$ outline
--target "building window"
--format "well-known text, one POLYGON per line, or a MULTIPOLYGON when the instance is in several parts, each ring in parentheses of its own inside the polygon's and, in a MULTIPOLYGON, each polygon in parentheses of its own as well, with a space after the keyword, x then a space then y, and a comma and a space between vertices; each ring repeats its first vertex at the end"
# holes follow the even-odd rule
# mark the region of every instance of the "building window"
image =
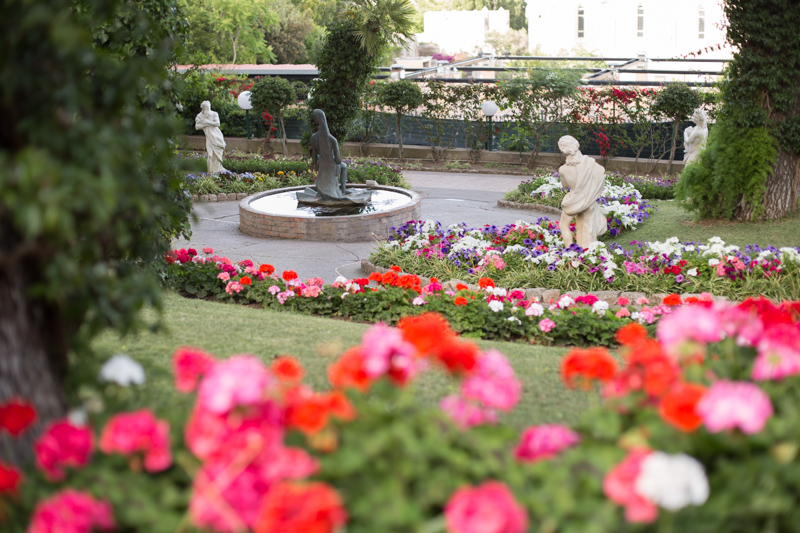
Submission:
POLYGON ((644 29, 644 10, 642 5, 640 4, 637 9, 637 37, 643 37, 644 29))
POLYGON ((700 5, 698 12, 698 39, 704 39, 705 29, 705 14, 704 7, 700 5))
POLYGON ((584 38, 584 8, 579 5, 578 8, 578 23, 577 38, 584 38))

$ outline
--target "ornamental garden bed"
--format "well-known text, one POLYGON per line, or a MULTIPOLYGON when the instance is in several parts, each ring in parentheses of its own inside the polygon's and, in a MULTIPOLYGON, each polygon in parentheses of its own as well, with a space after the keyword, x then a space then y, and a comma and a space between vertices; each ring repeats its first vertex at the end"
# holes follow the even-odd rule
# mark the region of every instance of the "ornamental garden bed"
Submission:
POLYGON ((662 242, 633 242, 627 247, 599 242, 585 250, 576 245, 564 249, 557 223, 543 217, 532 223, 521 221, 501 227, 468 228, 464 223, 444 228, 436 221, 410 222, 394 231, 393 235, 372 254, 370 261, 383 267, 397 265, 405 272, 442 279, 460 279, 473 283, 481 277, 490 276, 498 286, 513 288, 547 287, 565 292, 570 290, 586 292, 611 290, 657 294, 706 292, 736 301, 761 295, 778 300, 800 300, 800 247, 780 247, 751 245, 742 247, 727 244, 715 236, 704 242, 681 242, 674 237, 662 242))

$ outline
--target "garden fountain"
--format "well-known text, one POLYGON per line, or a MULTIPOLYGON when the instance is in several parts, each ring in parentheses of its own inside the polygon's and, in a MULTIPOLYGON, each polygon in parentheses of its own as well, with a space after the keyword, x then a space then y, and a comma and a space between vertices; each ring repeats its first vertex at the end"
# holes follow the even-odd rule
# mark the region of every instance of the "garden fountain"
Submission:
POLYGON ((246 234, 261 237, 327 241, 355 242, 386 238, 390 228, 421 217, 421 197, 412 191, 374 184, 354 185, 346 183, 346 166, 341 161, 337 140, 329 134, 324 112, 316 109, 312 114, 320 129, 312 136, 312 168, 318 171, 314 188, 300 186, 266 191, 249 196, 240 202, 240 230, 246 234))

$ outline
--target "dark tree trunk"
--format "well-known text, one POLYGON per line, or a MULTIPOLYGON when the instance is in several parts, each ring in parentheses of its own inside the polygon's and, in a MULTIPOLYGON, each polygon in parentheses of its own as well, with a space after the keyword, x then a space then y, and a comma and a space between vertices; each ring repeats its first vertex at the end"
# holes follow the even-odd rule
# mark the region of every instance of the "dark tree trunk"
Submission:
POLYGON ((31 295, 30 288, 33 282, 39 278, 40 263, 21 251, 26 246, 17 235, 11 235, 9 219, 3 216, 0 205, 0 405, 15 397, 33 404, 39 416, 36 425, 27 431, 18 439, 12 439, 6 434, 1 438, 6 440, 0 450, 11 450, 11 461, 19 465, 32 457, 32 444, 46 423, 65 414, 65 406, 62 383, 67 363, 67 340, 62 313, 57 307, 31 295))
POLYGON ((399 158, 399 162, 402 163, 403 161, 403 147, 401 129, 401 122, 402 116, 398 113, 396 117, 396 122, 398 142, 399 158))
MULTIPOLYGON (((784 217, 797 208, 798 190, 800 186, 800 157, 784 150, 779 150, 777 160, 773 168, 773 172, 767 178, 763 202, 763 213, 760 218, 769 219, 776 219, 784 217)), ((756 206, 742 203, 737 208, 734 215, 738 220, 752 220, 756 206)))

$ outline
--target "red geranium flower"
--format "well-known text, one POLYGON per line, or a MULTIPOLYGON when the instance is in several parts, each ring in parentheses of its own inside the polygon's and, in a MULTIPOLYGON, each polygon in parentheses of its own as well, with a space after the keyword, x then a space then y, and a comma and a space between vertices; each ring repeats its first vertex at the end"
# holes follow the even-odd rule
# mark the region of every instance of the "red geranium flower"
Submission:
POLYGON ((644 326, 636 322, 632 322, 624 326, 619 329, 616 334, 616 338, 619 343, 623 345, 630 346, 635 344, 647 338, 647 331, 644 326))
POLYGON ((304 374, 304 370, 300 364, 295 358, 288 356, 282 356, 275 359, 270 366, 270 370, 279 380, 287 382, 296 382, 302 380, 304 374))
POLYGON ((404 339, 415 346, 419 354, 423 356, 431 353, 438 344, 450 338, 454 338, 455 334, 446 320, 443 316, 437 313, 428 312, 417 316, 408 316, 403 318, 398 322, 397 326, 400 330, 404 339))
POLYGON ((697 404, 706 392, 706 388, 700 385, 688 383, 678 383, 662 398, 659 404, 659 412, 662 418, 668 423, 685 432, 691 432, 695 430, 702 424, 702 420, 696 412, 695 408, 697 404))
POLYGON ((494 281, 490 278, 485 277, 479 279, 479 286, 482 290, 488 287, 495 287, 495 285, 494 281))
POLYGON ((582 387, 588 389, 592 380, 607 382, 614 378, 617 370, 616 360, 611 356, 605 348, 590 348, 588 349, 576 349, 567 354, 562 361, 561 367, 563 380, 569 388, 573 388, 574 384, 573 379, 576 377, 580 378, 582 387))
POLYGON ((389 269, 395 272, 399 272, 398 273, 402 272, 402 270, 399 266, 395 265, 392 265, 389 269))
POLYGON ((0 495, 7 493, 16 494, 23 479, 21 474, 13 467, 4 464, 0 461, 0 495))
POLYGON ((259 272, 263 273, 269 276, 270 275, 274 273, 275 269, 272 265, 268 264, 261 264, 259 268, 259 272))
POLYGON ((297 273, 291 270, 286 270, 288 271, 283 271, 282 276, 282 278, 286 281, 297 279, 298 277, 297 273))
POLYGON ((13 437, 17 437, 35 421, 36 417, 36 411, 33 406, 13 398, 10 402, 0 407, 0 431, 4 429, 13 437))
POLYGON ((252 283, 251 277, 245 276, 238 281, 243 285, 251 285, 252 283))
POLYGON ((662 303, 666 305, 673 306, 681 305, 682 303, 681 297, 677 294, 673 293, 663 298, 662 303))
POLYGON ((457 306, 463 306, 467 305, 468 302, 466 298, 459 296, 454 299, 454 304, 457 306))
POLYGON ((272 486, 262 502, 254 529, 256 533, 291 532, 324 533, 333 533, 347 522, 347 514, 337 492, 327 484, 320 482, 314 482, 303 484, 281 482, 272 486))

